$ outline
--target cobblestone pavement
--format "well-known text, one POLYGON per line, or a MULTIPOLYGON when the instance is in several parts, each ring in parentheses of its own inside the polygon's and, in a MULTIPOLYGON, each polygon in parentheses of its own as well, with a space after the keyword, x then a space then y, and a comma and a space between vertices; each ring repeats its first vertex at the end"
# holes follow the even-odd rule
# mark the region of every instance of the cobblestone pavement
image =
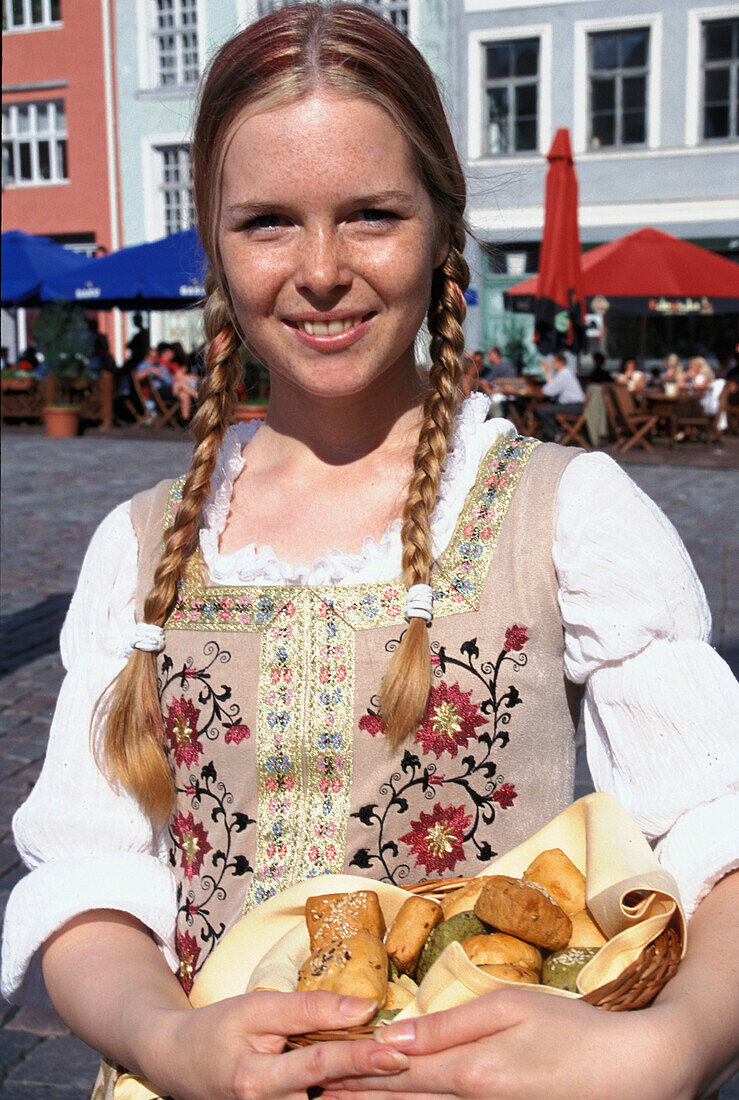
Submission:
MULTIPOLYGON (((0 647, 0 754, 3 782, 0 804, 0 912, 11 889, 22 873, 10 834, 10 816, 29 791, 40 770, 53 704, 63 674, 57 652, 58 634, 89 537, 108 510, 134 492, 185 470, 190 444, 182 437, 138 440, 92 436, 70 440, 48 440, 41 434, 5 432, 2 439, 2 552, 2 641, 0 647)), ((736 586, 730 587, 730 576, 737 576, 736 517, 728 511, 737 494, 737 470, 629 464, 629 473, 667 512, 685 541, 704 584, 714 617, 714 643, 737 671, 739 667, 739 611, 736 586)), ((5 1100, 86 1100, 95 1077, 99 1057, 48 1013, 0 1004, 0 1099, 5 1100)), ((739 1100, 739 1075, 721 1091, 721 1100, 739 1100)), ((577 795, 588 791, 587 769, 580 765, 577 795)))

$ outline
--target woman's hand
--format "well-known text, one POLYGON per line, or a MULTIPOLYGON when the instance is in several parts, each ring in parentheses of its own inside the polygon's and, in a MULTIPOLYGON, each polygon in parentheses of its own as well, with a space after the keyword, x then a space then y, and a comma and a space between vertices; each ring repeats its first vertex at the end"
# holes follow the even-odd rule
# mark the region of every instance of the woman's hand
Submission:
POLYGON ((376 1033, 384 1043, 409 1055, 409 1067, 388 1080, 356 1077, 333 1083, 324 1093, 324 1100, 357 1100, 365 1096, 371 1100, 397 1100, 398 1096, 501 1100, 572 1100, 578 1096, 591 1100, 693 1100, 696 1083, 691 1082, 690 1047, 679 1043, 659 1007, 633 1013, 611 1013, 582 1002, 523 990, 498 991, 454 1009, 384 1027, 376 1033))
POLYGON ((151 1038, 141 1037, 140 1048, 147 1051, 142 1058, 143 1067, 151 1065, 151 1081, 163 1092, 177 1100, 255 1100, 260 1097, 305 1099, 308 1088, 339 1078, 377 1076, 380 1080, 408 1066, 408 1056, 368 1037, 364 1040, 325 1042, 282 1054, 286 1036, 308 1031, 342 1028, 367 1022, 377 1008, 373 1002, 322 992, 290 994, 270 992, 256 992, 192 1010, 163 1010, 155 1020, 147 1023, 151 1038))

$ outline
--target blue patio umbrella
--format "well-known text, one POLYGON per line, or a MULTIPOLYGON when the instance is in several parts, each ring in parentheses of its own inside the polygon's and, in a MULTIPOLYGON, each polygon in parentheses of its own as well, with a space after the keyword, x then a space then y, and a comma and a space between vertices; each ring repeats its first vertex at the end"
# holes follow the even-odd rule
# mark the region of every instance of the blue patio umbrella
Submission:
POLYGON ((1 281, 1 293, 2 305, 7 307, 30 306, 38 304, 38 291, 43 280, 75 270, 87 263, 87 258, 56 243, 47 237, 31 235, 17 230, 2 232, 1 243, 2 266, 1 281))
POLYGON ((125 248, 102 258, 89 260, 85 265, 68 274, 46 280, 41 289, 41 301, 72 301, 90 309, 158 310, 173 309, 197 302, 205 297, 204 282, 207 263, 196 229, 191 228, 155 241, 125 248))

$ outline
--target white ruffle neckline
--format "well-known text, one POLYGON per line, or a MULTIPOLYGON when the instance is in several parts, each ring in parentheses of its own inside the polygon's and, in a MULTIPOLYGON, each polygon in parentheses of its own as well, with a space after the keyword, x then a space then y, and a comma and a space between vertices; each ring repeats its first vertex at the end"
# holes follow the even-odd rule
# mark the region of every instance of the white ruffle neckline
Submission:
MULTIPOLYGON (((224 437, 200 534, 200 547, 212 581, 218 584, 314 584, 369 583, 392 579, 399 573, 401 560, 401 518, 391 521, 379 541, 369 535, 364 539, 361 552, 354 554, 333 548, 310 565, 296 566, 278 558, 271 546, 246 545, 229 555, 219 553, 220 539, 227 520, 234 483, 244 465, 246 447, 260 425, 253 424, 230 426, 224 437)), ((458 407, 448 453, 443 467, 431 529, 435 556, 441 554, 451 538, 461 506, 475 479, 481 457, 502 436, 516 434, 510 422, 500 419, 486 420, 490 400, 485 394, 473 394, 458 407)))

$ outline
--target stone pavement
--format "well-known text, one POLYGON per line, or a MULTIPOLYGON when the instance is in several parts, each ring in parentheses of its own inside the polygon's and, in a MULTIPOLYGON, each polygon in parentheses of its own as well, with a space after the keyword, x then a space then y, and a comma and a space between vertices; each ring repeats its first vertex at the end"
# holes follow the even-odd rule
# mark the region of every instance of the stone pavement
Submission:
MULTIPOLYGON (((63 675, 57 650, 58 635, 87 543, 98 523, 115 504, 160 479, 185 471, 190 446, 184 436, 139 439, 93 435, 71 440, 49 440, 39 433, 4 431, 2 439, 2 638, 0 645, 0 759, 3 781, 0 803, 0 913, 14 884, 23 873, 10 836, 10 819, 40 771, 52 708, 63 675)), ((685 541, 704 584, 714 617, 714 645, 739 671, 739 611, 736 586, 730 587, 730 578, 737 575, 736 515, 729 512, 737 497, 737 470, 629 464, 628 472, 667 512, 685 541)), ((0 1004, 0 1100, 87 1100, 97 1070, 98 1056, 70 1033, 50 1013, 0 1004)), ((721 1091, 721 1100, 739 1100, 739 1075, 721 1091)), ((582 761, 578 775, 578 796, 590 789, 586 767, 582 761)))

